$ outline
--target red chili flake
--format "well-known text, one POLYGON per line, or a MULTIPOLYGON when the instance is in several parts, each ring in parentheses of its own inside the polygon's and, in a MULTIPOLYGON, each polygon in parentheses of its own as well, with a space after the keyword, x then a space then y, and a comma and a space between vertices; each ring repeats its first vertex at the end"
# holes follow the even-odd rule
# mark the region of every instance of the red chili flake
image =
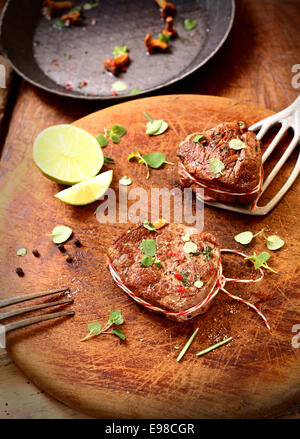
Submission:
POLYGON ((168 256, 173 256, 176 254, 172 251, 168 251, 168 256))
POLYGON ((181 280, 179 281, 183 281, 183 277, 182 274, 178 273, 175 273, 174 275, 176 279, 181 280))
POLYGON ((117 92, 116 91, 112 91, 112 95, 117 96, 117 92))
POLYGON ((185 260, 185 256, 183 252, 181 251, 180 250, 177 254, 177 257, 179 261, 183 261, 185 260))
POLYGON ((181 265, 181 263, 182 262, 178 261, 176 263, 177 266, 181 265))
POLYGON ((72 87, 70 83, 66 83, 65 86, 66 89, 71 90, 72 90, 72 87))
POLYGON ((97 21, 94 17, 91 21, 91 25, 94 26, 97 22, 97 21))
POLYGON ((179 286, 176 288, 178 292, 185 292, 185 288, 181 286, 179 286))

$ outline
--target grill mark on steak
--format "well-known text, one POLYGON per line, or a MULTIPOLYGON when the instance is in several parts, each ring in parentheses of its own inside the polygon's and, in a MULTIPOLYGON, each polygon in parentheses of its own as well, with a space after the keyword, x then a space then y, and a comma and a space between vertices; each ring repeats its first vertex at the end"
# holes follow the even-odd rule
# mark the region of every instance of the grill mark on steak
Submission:
MULTIPOLYGON (((184 141, 180 143, 178 154, 179 160, 184 166, 189 174, 201 183, 211 187, 237 193, 246 193, 256 188, 259 183, 262 161, 260 142, 256 138, 255 133, 248 131, 245 122, 227 122, 219 125, 202 133, 204 137, 200 139, 200 143, 195 143, 193 140, 198 133, 189 134, 184 141), (209 164, 211 158, 217 158, 223 162, 225 167, 221 174, 215 174, 210 171, 209 164), (228 144, 231 139, 239 139, 245 143, 247 147, 238 151, 231 149, 228 144)), ((208 189, 204 189, 205 201, 214 201, 252 203, 256 198, 258 193, 242 196, 237 196, 218 193, 208 189)), ((179 165, 178 174, 182 187, 191 187, 194 192, 199 186, 187 177, 179 165)))
MULTIPOLYGON (((191 234, 191 241, 197 244, 198 248, 197 254, 191 256, 183 252, 183 247, 185 243, 182 238, 186 231, 186 227, 181 224, 170 224, 154 232, 149 231, 142 225, 133 227, 116 239, 108 251, 108 257, 122 281, 134 294, 146 301, 167 311, 176 312, 183 311, 201 302, 209 293, 214 285, 217 278, 220 255, 220 250, 213 235, 207 232, 191 234), (160 268, 154 265, 147 267, 142 266, 140 261, 144 256, 139 247, 142 239, 154 239, 157 249, 156 256, 161 261, 162 267, 160 268), (198 275, 204 284, 202 288, 198 289, 194 286, 194 282, 198 279, 198 275), (209 259, 201 252, 207 247, 211 248, 209 259), (184 273, 184 282, 175 277, 174 273, 184 273), (178 291, 178 287, 183 287, 185 291, 178 291), (183 254, 185 259, 180 262, 178 258, 182 259, 183 254)), ((205 312, 210 304, 193 313, 192 316, 205 312)), ((179 316, 176 320, 186 320, 188 316, 179 316)))

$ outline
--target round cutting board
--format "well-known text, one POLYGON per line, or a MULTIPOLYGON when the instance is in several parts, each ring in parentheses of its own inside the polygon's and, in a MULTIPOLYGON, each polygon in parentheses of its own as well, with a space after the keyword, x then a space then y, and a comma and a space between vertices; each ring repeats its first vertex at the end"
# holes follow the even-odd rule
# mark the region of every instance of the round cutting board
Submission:
MULTIPOLYGON (((61 187, 42 175, 32 162, 32 137, 25 132, 22 161, 17 150, 13 150, 1 179, 1 260, 2 296, 6 297, 68 285, 74 298, 75 317, 54 320, 14 331, 7 336, 7 348, 12 358, 28 377, 45 391, 74 408, 98 417, 160 418, 245 417, 270 415, 300 394, 300 350, 293 346, 293 326, 300 323, 299 308, 299 206, 297 202, 298 180, 276 208, 267 217, 253 217, 232 213, 206 206, 204 214, 205 229, 213 232, 222 248, 232 248, 250 253, 266 250, 265 240, 259 236, 245 249, 234 241, 233 236, 245 230, 257 232, 266 226, 268 234, 277 234, 286 241, 286 246, 271 255, 270 264, 279 274, 267 273, 263 281, 257 284, 228 286, 229 290, 256 304, 271 324, 270 332, 256 313, 243 304, 232 300, 220 292, 208 312, 184 323, 169 321, 140 307, 124 294, 113 282, 106 267, 106 251, 114 238, 128 226, 118 223, 98 224, 94 212, 100 202, 84 207, 69 207, 53 197, 61 187), (87 333, 87 323, 97 320, 105 324, 111 307, 122 310, 126 320, 122 328, 127 340, 123 343, 116 337, 103 335, 82 343, 80 339, 87 333), (69 265, 47 235, 57 223, 71 226, 75 235, 65 247, 73 257, 73 263, 69 265), (226 336, 234 337, 231 343, 200 358, 195 356, 197 352, 226 336), (176 362, 178 351, 173 346, 182 346, 198 326, 198 336, 180 363, 176 362), (16 256, 16 249, 26 247, 29 253, 23 258, 16 256), (21 264, 26 276, 18 279, 14 269, 21 264), (36 247, 42 256, 38 259, 30 253, 36 247), (80 249, 74 245, 75 237, 83 243, 80 249)), ((271 111, 250 104, 217 97, 193 95, 172 95, 141 99, 117 105, 97 112, 74 123, 95 135, 117 123, 127 127, 127 133, 118 144, 109 143, 103 153, 115 159, 115 164, 107 167, 114 170, 112 188, 118 191, 118 181, 124 174, 132 178, 134 184, 128 188, 174 187, 178 183, 176 166, 165 166, 158 170, 151 170, 151 179, 145 180, 146 170, 142 165, 127 161, 127 156, 137 147, 141 153, 160 151, 166 153, 167 161, 176 162, 177 145, 189 133, 206 129, 224 121, 245 120, 251 124, 269 115, 271 111), (146 136, 144 110, 154 119, 165 119, 169 124, 169 130, 161 136, 146 136)), ((250 276, 254 273, 242 259, 226 256, 223 261, 226 275, 236 277, 250 276)), ((261 202, 268 201, 288 177, 294 158, 292 157, 261 202)), ((267 175, 286 146, 284 142, 272 156, 265 168, 267 175)))

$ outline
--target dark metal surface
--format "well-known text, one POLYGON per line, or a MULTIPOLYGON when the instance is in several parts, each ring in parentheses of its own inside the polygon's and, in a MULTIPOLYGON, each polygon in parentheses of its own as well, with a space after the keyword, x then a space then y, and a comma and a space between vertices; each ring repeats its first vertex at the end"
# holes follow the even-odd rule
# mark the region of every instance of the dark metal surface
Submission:
MULTIPOLYGON (((48 91, 66 96, 87 99, 115 99, 134 96, 130 93, 133 88, 142 89, 138 96, 171 84, 189 75, 208 61, 222 46, 231 28, 234 15, 234 0, 176 0, 177 15, 174 22, 179 37, 171 41, 168 53, 147 54, 143 41, 147 32, 156 37, 165 26, 160 17, 160 12, 154 0, 120 0, 100 1, 96 8, 85 12, 86 18, 83 25, 60 29, 53 27, 53 20, 47 20, 41 16, 42 0, 9 0, 1 16, 1 42, 2 50, 16 71, 29 82, 48 91), (103 59, 112 56, 113 46, 126 44, 129 46, 131 62, 127 71, 116 77, 103 70, 103 59), (127 88, 116 96, 112 96, 112 84, 119 79, 127 88), (189 32, 183 28, 184 18, 192 18, 197 20, 198 26, 189 32), (84 87, 79 89, 78 84, 84 80, 88 84, 84 87), (66 89, 66 83, 72 86, 71 90, 66 89), (96 18, 96 24, 92 25, 92 18, 96 18)), ((79 1, 73 1, 75 5, 83 3, 79 1)))

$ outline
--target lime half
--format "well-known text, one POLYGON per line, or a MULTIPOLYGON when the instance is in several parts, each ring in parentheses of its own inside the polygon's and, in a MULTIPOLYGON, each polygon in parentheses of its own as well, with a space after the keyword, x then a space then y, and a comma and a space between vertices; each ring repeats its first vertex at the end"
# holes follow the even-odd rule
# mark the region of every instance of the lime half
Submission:
POLYGON ((102 151, 95 137, 89 133, 79 128, 72 125, 56 125, 43 130, 37 137, 34 143, 33 152, 34 162, 43 173, 49 178, 59 183, 70 185, 83 181, 98 174, 103 165, 104 160, 102 151))
POLYGON ((75 205, 84 205, 89 204, 96 201, 102 197, 110 186, 112 180, 113 172, 114 171, 110 170, 100 174, 96 176, 79 183, 56 194, 55 197, 68 204, 75 205))

